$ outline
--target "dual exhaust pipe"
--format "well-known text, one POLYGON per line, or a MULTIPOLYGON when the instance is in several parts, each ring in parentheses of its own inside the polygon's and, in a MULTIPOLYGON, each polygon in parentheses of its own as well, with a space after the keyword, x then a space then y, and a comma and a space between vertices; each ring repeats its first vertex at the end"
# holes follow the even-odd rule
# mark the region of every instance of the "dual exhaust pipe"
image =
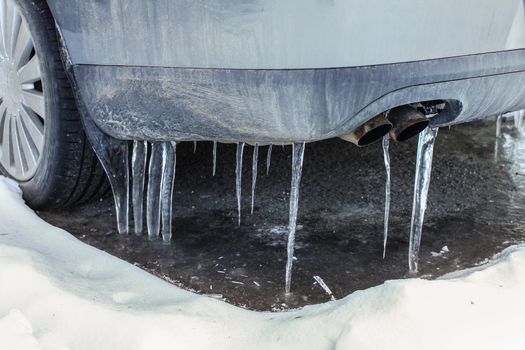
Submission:
POLYGON ((367 122, 356 129, 351 133, 340 137, 345 140, 353 143, 360 147, 368 145, 377 140, 382 138, 388 133, 390 138, 398 142, 402 142, 418 134, 428 126, 429 122, 428 118, 422 113, 416 109, 405 104, 404 106, 396 107, 390 110, 387 115, 384 113, 377 116, 367 122))

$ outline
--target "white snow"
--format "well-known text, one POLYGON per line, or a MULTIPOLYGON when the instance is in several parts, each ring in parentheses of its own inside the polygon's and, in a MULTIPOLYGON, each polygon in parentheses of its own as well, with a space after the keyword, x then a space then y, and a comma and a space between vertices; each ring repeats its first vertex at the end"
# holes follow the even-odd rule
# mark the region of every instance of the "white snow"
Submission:
POLYGON ((139 349, 358 349, 525 349, 525 247, 517 246, 507 249, 486 265, 448 275, 443 279, 431 281, 416 279, 389 281, 380 286, 354 293, 343 299, 294 311, 278 313, 261 313, 244 310, 209 297, 200 296, 184 291, 108 254, 82 243, 66 232, 42 221, 23 203, 20 192, 15 183, 0 177, 0 350, 41 349, 63 350, 92 349, 130 350, 139 349))

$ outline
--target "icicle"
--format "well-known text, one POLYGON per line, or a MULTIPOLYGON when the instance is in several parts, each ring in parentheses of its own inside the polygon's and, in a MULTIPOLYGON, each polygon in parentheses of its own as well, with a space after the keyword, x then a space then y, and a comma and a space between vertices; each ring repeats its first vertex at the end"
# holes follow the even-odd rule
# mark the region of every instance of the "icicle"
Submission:
POLYGON ((251 209, 251 214, 253 214, 254 208, 255 193, 257 176, 258 155, 259 146, 256 144, 254 147, 253 151, 252 164, 252 178, 251 209))
POLYGON ((270 144, 267 151, 266 167, 267 173, 266 172, 267 176, 269 173, 271 162, 272 150, 272 146, 274 146, 270 144))
POLYGON ((333 295, 332 291, 331 290, 320 276, 313 276, 314 279, 319 285, 330 297, 332 301, 335 301, 336 299, 333 295))
POLYGON ((193 152, 195 155, 197 148, 197 141, 194 141, 194 147, 193 152))
POLYGON ((496 138, 499 138, 501 135, 502 119, 502 115, 498 115, 496 123, 496 138))
POLYGON ((438 133, 438 128, 433 128, 429 127, 420 133, 417 152, 413 207, 411 221, 411 227, 409 245, 409 271, 416 274, 418 270, 418 257, 420 245, 425 212, 427 204, 428 194, 432 165, 433 149, 434 143, 438 133))
POLYGON ((135 140, 133 143, 132 162, 132 202, 134 218, 135 235, 142 235, 143 231, 143 203, 144 185, 147 156, 147 141, 139 141, 135 140))
POLYGON ((214 177, 216 173, 216 166, 217 148, 217 141, 213 141, 213 168, 212 173, 214 177))
POLYGON ((87 117, 83 119, 84 129, 93 149, 101 163, 108 177, 114 197, 116 212, 117 225, 119 234, 128 234, 129 230, 129 204, 130 200, 129 163, 129 145, 128 141, 116 139, 102 132, 91 119, 87 117))
POLYGON ((518 129, 520 128, 520 112, 518 111, 516 111, 511 114, 513 118, 515 128, 518 129))
POLYGON ((390 197, 391 177, 390 166, 389 143, 389 136, 388 134, 383 137, 383 149, 384 161, 386 173, 385 196, 384 222, 383 252, 383 260, 386 255, 386 248, 388 236, 388 228, 390 208, 390 197))
POLYGON ((494 162, 498 162, 499 158, 499 152, 500 144, 499 139, 496 139, 494 149, 494 162))
POLYGON ((161 186, 163 171, 162 167, 163 159, 163 150, 165 147, 164 143, 158 142, 153 142, 151 145, 151 154, 149 162, 148 177, 147 200, 147 206, 146 210, 147 214, 147 226, 149 238, 153 239, 158 237, 160 230, 161 200, 161 186))
POLYGON ((129 234, 129 205, 130 200, 129 177, 129 154, 128 145, 127 142, 121 145, 120 149, 113 149, 113 152, 116 159, 114 161, 118 164, 109 176, 120 177, 119 179, 112 179, 116 181, 109 180, 110 182, 114 196, 115 207, 116 209, 117 229, 119 233, 125 235, 129 234))
POLYGON ((237 144, 236 167, 236 192, 238 211, 238 224, 240 227, 241 221, 241 198, 242 176, 242 169, 243 155, 245 143, 241 142, 237 144))
POLYGON ((161 192, 161 206, 162 228, 162 238, 165 243, 170 243, 172 236, 172 215, 173 195, 173 191, 176 172, 176 142, 166 143, 163 143, 162 152, 162 169, 161 192))
POLYGON ((287 250, 287 259, 285 279, 285 293, 289 295, 291 288, 291 283, 295 241, 296 225, 298 208, 299 192, 304 157, 305 143, 294 143, 292 147, 292 175, 290 196, 289 219, 287 250))
POLYGON ((494 161, 497 162, 499 158, 500 139, 501 135, 502 125, 503 119, 503 115, 499 115, 497 116, 496 125, 496 138, 494 148, 494 161))

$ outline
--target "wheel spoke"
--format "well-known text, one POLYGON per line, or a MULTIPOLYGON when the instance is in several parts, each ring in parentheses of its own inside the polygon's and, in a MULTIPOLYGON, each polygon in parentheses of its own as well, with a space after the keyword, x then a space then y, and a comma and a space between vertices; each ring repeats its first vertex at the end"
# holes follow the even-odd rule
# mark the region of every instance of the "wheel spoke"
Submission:
POLYGON ((24 90, 22 92, 23 102, 21 102, 45 120, 45 106, 43 93, 35 90, 29 90, 31 91, 24 90))
POLYGON ((6 107, 5 103, 2 102, 0 105, 0 150, 1 148, 3 143, 4 137, 4 125, 5 127, 7 117, 6 112, 6 107))
POLYGON ((24 174, 27 167, 24 160, 21 152, 21 148, 19 140, 19 136, 17 126, 16 119, 12 117, 11 124, 11 132, 10 130, 11 138, 11 148, 13 153, 14 167, 19 174, 24 174))
POLYGON ((21 17, 14 5, 11 5, 12 9, 11 8, 12 17, 11 28, 10 44, 8 48, 9 48, 9 54, 12 59, 14 55, 15 46, 19 32, 21 23, 21 17))
POLYGON ((13 32, 12 30, 13 26, 14 14, 14 4, 10 1, 5 1, 5 17, 4 30, 5 28, 4 35, 4 39, 6 55, 8 57, 12 57, 12 36, 13 32))
POLYGON ((33 83, 41 79, 40 63, 38 58, 35 54, 29 61, 29 62, 22 67, 19 71, 19 83, 24 84, 33 83))
POLYGON ((8 114, 4 114, 2 126, 3 127, 2 132, 2 150, 1 161, 3 165, 7 168, 11 166, 11 159, 10 136, 10 118, 8 114))
POLYGON ((11 161, 11 140, 10 136, 11 120, 10 116, 6 115, 5 118, 3 126, 2 149, 2 164, 6 167, 11 167, 12 162, 11 161))
POLYGON ((26 171, 33 168, 37 164, 39 154, 35 146, 31 141, 28 134, 23 125, 22 121, 19 117, 16 121, 17 130, 18 138, 18 143, 20 147, 20 152, 24 161, 25 161, 26 171))
POLYGON ((13 18, 13 5, 11 1, 3 0, 4 4, 3 5, 3 19, 2 23, 3 35, 3 40, 5 57, 11 57, 10 47, 11 43, 12 28, 13 18))
POLYGON ((6 4, 6 0, 0 0, 0 51, 3 57, 7 57, 6 42, 6 9, 7 11, 6 4))
POLYGON ((27 63, 30 55, 33 48, 33 44, 29 30, 24 22, 22 22, 19 27, 18 34, 16 38, 16 42, 14 44, 14 52, 13 61, 14 59, 16 70, 27 63))
POLYGON ((32 115, 32 112, 24 110, 26 108, 22 108, 20 112, 20 117, 22 124, 27 132, 29 138, 36 148, 36 149, 40 155, 43 149, 44 137, 44 126, 40 120, 36 115, 32 115))
POLYGON ((16 10, 13 1, 6 1, 5 12, 5 49, 7 57, 12 58, 13 56, 13 48, 14 40, 13 35, 18 34, 18 28, 16 10))

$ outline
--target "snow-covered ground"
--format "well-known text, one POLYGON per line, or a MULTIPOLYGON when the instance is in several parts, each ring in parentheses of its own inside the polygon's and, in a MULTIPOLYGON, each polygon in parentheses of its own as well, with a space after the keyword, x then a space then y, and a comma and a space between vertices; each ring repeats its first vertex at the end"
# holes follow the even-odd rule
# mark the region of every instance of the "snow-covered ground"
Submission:
POLYGON ((459 272, 440 280, 430 281, 417 279, 389 281, 380 286, 353 293, 344 299, 284 313, 261 313, 244 310, 215 299, 186 292, 110 255, 82 243, 66 232, 42 221, 23 202, 20 191, 15 183, 0 176, 0 350, 33 349, 97 349, 156 349, 404 349, 525 349, 525 247, 513 247, 504 251, 487 264, 472 270, 459 272))

